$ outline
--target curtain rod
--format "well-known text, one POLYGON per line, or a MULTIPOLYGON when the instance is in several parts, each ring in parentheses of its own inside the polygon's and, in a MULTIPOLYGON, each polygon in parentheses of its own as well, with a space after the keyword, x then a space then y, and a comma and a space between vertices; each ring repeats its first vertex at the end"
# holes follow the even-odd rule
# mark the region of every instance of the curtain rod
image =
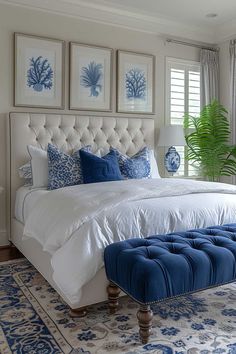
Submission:
POLYGON ((219 48, 218 47, 216 48, 204 46, 197 44, 193 44, 195 43, 187 42, 168 38, 164 41, 171 43, 173 43, 183 45, 194 47, 202 49, 205 49, 217 52, 218 50, 219 52, 219 48))

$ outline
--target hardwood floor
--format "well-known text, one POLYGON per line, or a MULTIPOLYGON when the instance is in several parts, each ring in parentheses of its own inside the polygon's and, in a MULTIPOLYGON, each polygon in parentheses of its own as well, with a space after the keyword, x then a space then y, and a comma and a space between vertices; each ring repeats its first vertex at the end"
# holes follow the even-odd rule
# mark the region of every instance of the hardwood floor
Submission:
POLYGON ((17 249, 16 247, 12 246, 8 246, 4 247, 0 247, 0 262, 6 261, 14 259, 22 258, 23 256, 17 249))

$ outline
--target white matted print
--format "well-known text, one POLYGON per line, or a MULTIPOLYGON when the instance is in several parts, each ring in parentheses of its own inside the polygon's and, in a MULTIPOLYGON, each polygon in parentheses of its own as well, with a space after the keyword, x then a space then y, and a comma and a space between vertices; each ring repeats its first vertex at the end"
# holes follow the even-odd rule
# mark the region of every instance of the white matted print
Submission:
POLYGON ((64 109, 64 48, 65 44, 63 41, 34 36, 23 34, 15 33, 15 106, 41 107, 50 108, 55 108, 64 109))
POLYGON ((154 56, 146 54, 142 54, 122 51, 118 50, 117 87, 117 112, 134 113, 145 113, 154 114, 154 85, 155 69, 154 56))
POLYGON ((112 82, 111 84, 112 64, 112 49, 75 43, 70 43, 70 109, 86 110, 107 111, 111 111, 111 90, 112 82))

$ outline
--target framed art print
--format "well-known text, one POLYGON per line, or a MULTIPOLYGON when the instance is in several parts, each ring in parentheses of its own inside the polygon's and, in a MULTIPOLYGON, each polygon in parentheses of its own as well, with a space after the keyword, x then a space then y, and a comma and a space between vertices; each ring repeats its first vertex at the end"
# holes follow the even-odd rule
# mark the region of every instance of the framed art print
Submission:
POLYGON ((112 76, 112 49, 108 48, 92 46, 83 44, 74 43, 70 43, 70 109, 84 110, 111 111, 111 98, 112 76))
POLYGON ((119 50, 117 56, 118 56, 117 79, 117 111, 125 113, 135 113, 154 114, 154 87, 155 69, 154 56, 150 55, 124 51, 119 50))
POLYGON ((64 41, 17 33, 15 33, 15 106, 41 107, 46 108, 53 108, 64 109, 64 65, 65 45, 64 41))

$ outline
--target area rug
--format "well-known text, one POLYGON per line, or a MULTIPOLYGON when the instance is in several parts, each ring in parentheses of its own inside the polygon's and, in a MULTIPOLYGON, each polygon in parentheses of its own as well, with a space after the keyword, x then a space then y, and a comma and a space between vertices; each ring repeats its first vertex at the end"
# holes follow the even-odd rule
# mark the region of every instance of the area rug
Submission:
POLYGON ((205 354, 236 353, 236 283, 227 285, 160 303, 153 307, 154 314, 153 331, 149 344, 143 346, 139 339, 137 322, 136 317, 137 305, 127 297, 121 298, 119 311, 114 315, 108 315, 106 302, 90 307, 87 317, 80 319, 72 319, 69 315, 69 308, 58 295, 26 259, 0 263, 0 354, 7 354, 13 353, 20 354, 93 354, 119 353, 134 354, 140 353, 171 354, 205 354))

